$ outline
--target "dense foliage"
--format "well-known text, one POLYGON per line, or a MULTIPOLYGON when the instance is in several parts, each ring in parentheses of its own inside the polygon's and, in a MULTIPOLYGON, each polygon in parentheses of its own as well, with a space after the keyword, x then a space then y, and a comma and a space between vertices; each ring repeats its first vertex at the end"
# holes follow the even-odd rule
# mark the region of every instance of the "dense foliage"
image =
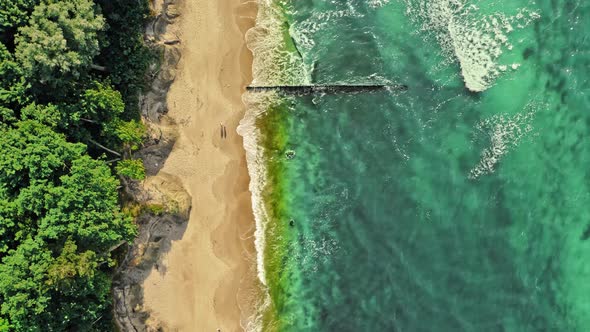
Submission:
POLYGON ((36 5, 40 3, 40 0, 3 0, 0 4, 0 34, 3 43, 10 42, 9 37, 13 35, 16 30, 27 23, 30 14, 36 5))
POLYGON ((119 212, 116 189, 119 184, 103 161, 93 159, 87 155, 83 144, 68 143, 62 135, 35 121, 24 121, 16 124, 14 128, 4 130, 0 139, 0 149, 5 152, 0 156, 0 182, 4 185, 0 190, 0 255, 4 255, 0 270, 0 295, 3 299, 2 313, 8 316, 18 330, 52 331, 91 323, 100 316, 108 296, 108 276, 98 266, 109 263, 109 249, 124 240, 129 240, 133 234, 133 228, 129 219, 119 212))
MULTIPOLYGON (((143 41, 143 33, 146 21, 150 16, 150 8, 147 0, 95 0, 103 10, 107 28, 104 32, 104 44, 97 58, 99 64, 108 65, 110 74, 109 78, 116 89, 122 93, 126 108, 136 108, 138 92, 142 90, 146 84, 145 73, 153 59, 154 54, 147 49, 143 41)), ((127 112, 124 116, 127 120, 136 118, 136 114, 127 112)))
POLYGON ((31 83, 40 84, 39 88, 49 85, 53 87, 60 86, 67 83, 72 79, 78 79, 83 71, 90 67, 93 59, 99 52, 97 33, 104 28, 104 20, 102 16, 94 14, 94 3, 90 0, 77 0, 48 3, 42 3, 35 7, 27 26, 20 28, 16 37, 16 57, 24 69, 24 73, 31 83))
POLYGON ((121 211, 119 194, 120 179, 143 179, 145 175, 142 160, 132 159, 132 153, 141 146, 145 128, 139 120, 137 97, 143 85, 148 66, 153 58, 142 42, 142 30, 149 13, 147 0, 94 1, 90 0, 0 0, 0 152, 0 303, 0 331, 106 331, 112 329, 110 318, 110 290, 112 269, 115 264, 111 251, 134 237, 135 229, 132 219, 121 211))

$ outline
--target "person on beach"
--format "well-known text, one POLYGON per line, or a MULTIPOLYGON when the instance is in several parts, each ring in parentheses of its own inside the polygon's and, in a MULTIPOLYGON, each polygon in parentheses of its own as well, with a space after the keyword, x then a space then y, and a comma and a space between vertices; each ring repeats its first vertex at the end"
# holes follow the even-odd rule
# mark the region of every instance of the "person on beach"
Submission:
POLYGON ((220 134, 222 139, 227 138, 227 133, 226 126, 224 126, 221 122, 220 124, 220 134))

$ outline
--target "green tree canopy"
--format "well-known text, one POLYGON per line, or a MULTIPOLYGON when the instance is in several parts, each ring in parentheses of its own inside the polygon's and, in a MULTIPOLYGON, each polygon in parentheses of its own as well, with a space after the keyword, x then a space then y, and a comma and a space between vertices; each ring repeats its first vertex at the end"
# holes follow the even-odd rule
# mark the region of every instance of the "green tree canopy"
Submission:
POLYGON ((103 63, 108 63, 110 80, 117 90, 121 92, 127 108, 127 112, 123 118, 129 120, 138 118, 137 109, 139 92, 144 89, 149 81, 146 76, 150 64, 157 62, 161 54, 147 47, 144 42, 143 35, 146 22, 151 16, 150 1, 144 0, 94 0, 100 6, 105 17, 107 29, 101 31, 108 46, 104 44, 100 55, 96 58, 103 63))
POLYGON ((65 175, 73 160, 80 158, 86 149, 83 144, 74 144, 66 142, 63 136, 50 130, 49 128, 34 121, 25 121, 17 124, 15 128, 6 129, 1 132, 0 139, 0 151, 4 152, 0 155, 0 169, 4 170, 0 174, 0 182, 10 195, 15 195, 21 189, 37 181, 48 180, 57 184, 60 176, 65 175))
POLYGON ((116 167, 117 174, 121 176, 127 177, 131 179, 138 180, 144 180, 146 175, 144 165, 142 159, 127 159, 119 162, 116 167))
POLYGON ((146 86, 147 68, 156 59, 143 42, 143 29, 150 13, 148 0, 0 0, 0 286, 0 331, 32 332, 59 331, 112 331, 109 316, 111 312, 110 281, 114 261, 110 252, 132 238, 135 232, 131 219, 120 211, 119 189, 121 185, 113 170, 122 178, 142 179, 146 174, 141 160, 132 159, 133 152, 141 146, 146 129, 139 120, 138 97, 141 88, 146 86), (123 159, 119 164, 102 160, 106 153, 123 159), (93 65, 93 61, 109 64, 108 71, 93 65))
POLYGON ((124 111, 125 106, 120 93, 106 83, 94 82, 91 87, 79 93, 74 103, 43 104, 31 103, 20 110, 20 120, 34 120, 46 125, 57 131, 64 133, 70 139, 81 142, 88 143, 93 137, 107 145, 118 146, 124 143, 118 135, 117 127, 129 125, 118 118, 124 111))
POLYGON ((117 126, 115 130, 115 134, 129 154, 133 151, 135 151, 139 149, 147 130, 145 126, 142 122, 132 120, 128 122, 117 122, 117 126))
POLYGON ((91 159, 86 153, 84 144, 67 143, 64 136, 35 121, 23 121, 10 128, 0 129, 0 170, 0 228, 0 292, 1 314, 10 320, 17 331, 39 331, 90 330, 90 323, 99 317, 108 304, 109 278, 99 267, 110 264, 110 249, 125 240, 130 240, 135 232, 130 219, 121 213, 118 205, 117 188, 119 184, 104 161, 91 159))
POLYGON ((34 120, 49 127, 53 128, 57 128, 69 125, 68 117, 65 113, 59 106, 51 104, 44 105, 40 104, 37 104, 33 102, 22 109, 20 113, 20 119, 25 120, 34 120))
POLYGON ((81 103, 80 108, 84 112, 81 116, 97 121, 101 121, 105 122, 110 121, 119 116, 124 112, 125 106, 122 99, 121 93, 115 90, 109 85, 98 82, 94 82, 94 86, 92 88, 85 90, 81 98, 81 103))
POLYGON ((9 32, 25 24, 32 10, 39 2, 39 0, 4 0, 0 2, 0 34, 5 40, 9 38, 9 32))
POLYGON ((53 132, 50 128, 33 121, 25 121, 17 124, 16 128, 7 129, 0 132, 0 169, 4 169, 0 176, 0 208, 0 216, 5 222, 0 223, 0 233, 7 225, 14 224, 14 230, 4 229, 4 233, 14 240, 21 240, 29 236, 40 236, 46 240, 54 240, 68 236, 85 248, 105 250, 122 240, 128 239, 134 233, 130 221, 119 212, 117 192, 118 180, 112 175, 108 166, 102 160, 94 160, 85 154, 85 145, 66 142, 64 136, 53 132))
POLYGON ((60 250, 51 250, 47 244, 37 240, 27 239, 15 250, 5 257, 0 265, 0 295, 2 299, 1 314, 9 318, 15 331, 39 332, 52 331, 101 331, 100 325, 92 326, 108 306, 110 283, 107 275, 98 268, 100 261, 92 251, 80 252, 74 243, 67 240, 60 250))
POLYGON ((1 317, 0 318, 0 332, 9 332, 10 330, 10 325, 7 320, 6 320, 1 317))
POLYGON ((99 44, 96 33, 104 28, 104 20, 102 16, 96 15, 94 10, 95 4, 90 0, 77 0, 75 1, 54 1, 43 3, 35 7, 27 26, 20 28, 16 40, 16 57, 23 68, 27 77, 33 82, 37 82, 54 87, 64 83, 63 78, 77 78, 91 66, 93 58, 99 53, 99 44))
POLYGON ((15 119, 14 109, 16 109, 27 103, 27 99, 25 92, 26 85, 22 76, 22 71, 19 65, 15 62, 12 54, 7 49, 4 44, 0 43, 0 121, 5 122, 13 122, 15 119))

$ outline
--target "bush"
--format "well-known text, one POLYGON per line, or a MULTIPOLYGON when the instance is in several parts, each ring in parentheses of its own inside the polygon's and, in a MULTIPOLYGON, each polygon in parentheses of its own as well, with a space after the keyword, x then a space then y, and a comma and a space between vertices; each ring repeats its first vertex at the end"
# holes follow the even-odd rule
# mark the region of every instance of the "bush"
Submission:
POLYGON ((145 170, 142 159, 127 159, 119 162, 116 167, 117 175, 125 177, 135 180, 144 180, 146 175, 145 174, 145 170))

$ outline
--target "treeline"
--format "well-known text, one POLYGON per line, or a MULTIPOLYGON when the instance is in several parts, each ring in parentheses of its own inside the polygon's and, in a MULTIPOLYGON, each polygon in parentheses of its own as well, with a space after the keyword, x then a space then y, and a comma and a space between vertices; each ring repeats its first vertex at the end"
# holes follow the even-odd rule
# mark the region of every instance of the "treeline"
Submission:
POLYGON ((143 45, 142 32, 150 13, 147 0, 0 0, 0 331, 113 331, 110 292, 112 271, 116 263, 112 253, 121 243, 132 240, 136 231, 132 218, 121 210, 119 193, 121 181, 129 178, 141 179, 145 176, 142 161, 132 159, 132 153, 140 147, 145 132, 138 109, 138 94, 144 85, 148 68, 155 58, 153 53, 143 45))

